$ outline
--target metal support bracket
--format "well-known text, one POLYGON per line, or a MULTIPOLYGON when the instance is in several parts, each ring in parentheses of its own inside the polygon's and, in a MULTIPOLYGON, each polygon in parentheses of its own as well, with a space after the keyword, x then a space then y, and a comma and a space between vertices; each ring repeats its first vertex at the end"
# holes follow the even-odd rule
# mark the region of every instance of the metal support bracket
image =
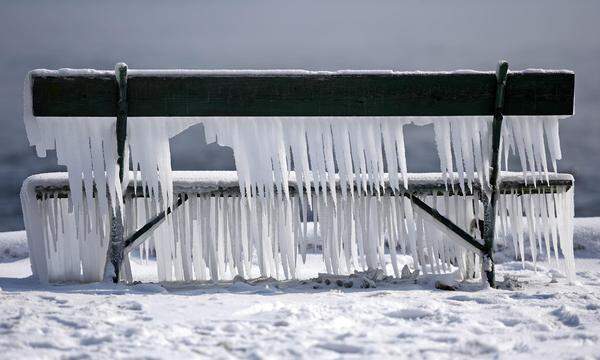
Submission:
MULTIPOLYGON (((127 115, 128 111, 127 98, 127 65, 123 63, 118 63, 115 67, 115 75, 118 88, 117 116, 116 125, 117 153, 117 162, 119 174, 120 186, 123 184, 126 167, 125 160, 125 146, 127 127, 127 115)), ((113 266, 113 282, 117 283, 120 278, 120 272, 124 254, 124 229, 121 205, 122 201, 118 201, 114 204, 115 210, 111 219, 110 246, 109 252, 110 256, 110 260, 113 266)))

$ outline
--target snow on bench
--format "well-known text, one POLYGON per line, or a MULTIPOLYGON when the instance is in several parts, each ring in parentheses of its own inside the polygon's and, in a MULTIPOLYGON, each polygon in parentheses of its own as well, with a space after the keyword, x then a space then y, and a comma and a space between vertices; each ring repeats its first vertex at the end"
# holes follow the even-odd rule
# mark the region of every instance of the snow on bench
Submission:
POLYGON ((28 136, 40 156, 55 148, 59 163, 67 166, 68 174, 32 176, 24 184, 21 194, 34 274, 43 281, 100 281, 108 252, 116 277, 131 280, 127 253, 153 235, 160 281, 220 279, 226 272, 247 276, 255 256, 262 276, 295 276, 298 256, 306 254, 303 240, 310 219, 320 228, 326 271, 337 274, 359 268, 383 268, 390 262, 398 277, 397 254, 412 255, 414 268, 424 273, 448 272, 457 267, 464 279, 483 275, 493 287, 493 239, 511 234, 516 252, 524 261, 527 244, 534 262, 540 253, 559 262, 559 250, 565 260, 562 268, 571 279, 574 273, 572 247, 573 177, 556 173, 556 161, 561 158, 557 121, 573 113, 573 73, 565 71, 508 72, 504 62, 497 73, 468 71, 435 73, 266 71, 128 71, 119 65, 116 72, 69 70, 31 72, 25 87, 25 120, 28 136), (233 147, 237 172, 172 172, 170 162, 169 138, 198 123, 204 124, 206 141, 233 147), (441 174, 412 174, 407 170, 403 128, 411 124, 433 126, 441 174), (522 173, 506 173, 511 156, 519 159, 522 173))

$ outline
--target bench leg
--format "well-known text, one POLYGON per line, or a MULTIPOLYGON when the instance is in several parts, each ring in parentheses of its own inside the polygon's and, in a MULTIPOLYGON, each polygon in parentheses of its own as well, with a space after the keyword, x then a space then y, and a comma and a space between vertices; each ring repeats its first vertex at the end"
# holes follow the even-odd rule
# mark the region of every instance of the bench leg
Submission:
POLYGON ((501 133, 503 118, 502 110, 503 111, 505 91, 508 71, 508 63, 502 60, 498 65, 496 76, 497 83, 494 116, 492 126, 492 151, 490 163, 489 195, 483 193, 481 197, 484 205, 484 234, 483 267, 488 283, 492 288, 496 288, 494 265, 493 259, 497 200, 499 195, 497 183, 500 170, 500 161, 501 133))
POLYGON ((120 279, 120 274, 121 266, 123 261, 124 249, 124 231, 123 220, 120 207, 117 206, 114 214, 111 220, 110 245, 110 260, 113 266, 114 273, 113 276, 113 282, 118 283, 120 279))
MULTIPOLYGON (((494 258, 494 248, 495 224, 496 220, 495 213, 495 199, 489 202, 485 198, 482 199, 484 206, 484 214, 483 241, 484 239, 482 266, 488 283, 492 289, 496 287, 495 279, 494 258)), ((495 193, 491 195, 495 198, 495 193)))
MULTIPOLYGON (((116 136, 117 144, 117 162, 119 173, 120 185, 124 180, 124 174, 127 169, 128 162, 126 159, 126 148, 127 116, 128 107, 127 98, 127 65, 123 63, 118 63, 115 67, 115 76, 118 86, 118 92, 119 96, 117 104, 116 136)), ((111 220, 110 247, 110 259, 114 269, 113 283, 117 283, 120 279, 120 272, 124 254, 124 229, 122 212, 120 204, 117 202, 114 214, 111 220)))

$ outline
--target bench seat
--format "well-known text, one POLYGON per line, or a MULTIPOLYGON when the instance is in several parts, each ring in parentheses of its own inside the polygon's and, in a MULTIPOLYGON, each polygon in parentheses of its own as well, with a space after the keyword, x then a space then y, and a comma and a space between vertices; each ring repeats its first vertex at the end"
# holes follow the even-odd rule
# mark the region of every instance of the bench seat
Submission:
MULTIPOLYGON (((173 171, 173 188, 175 193, 191 193, 217 195, 239 195, 239 187, 237 171, 173 171)), ((569 189, 574 183, 573 175, 566 173, 548 173, 547 180, 545 175, 528 175, 526 180, 521 172, 501 172, 499 179, 499 191, 506 192, 513 190, 520 192, 530 189, 544 189, 555 186, 565 186, 569 189)), ((462 194, 458 182, 458 175, 454 173, 455 184, 453 190, 449 183, 446 191, 447 181, 442 173, 408 173, 408 192, 418 194, 431 194, 435 192, 447 192, 451 194, 462 194)), ((69 188, 67 171, 32 175, 22 184, 35 192, 38 198, 46 194, 53 196, 68 197, 69 188)), ((291 194, 295 193, 297 187, 296 176, 292 171, 289 182, 291 194)), ((130 196, 134 194, 134 184, 131 180, 126 194, 130 196)), ((480 187, 477 177, 473 184, 473 191, 478 191, 480 187)), ((391 191, 386 173, 384 180, 387 190, 391 191)), ((137 187, 136 195, 142 196, 141 187, 137 187)), ((465 189, 466 194, 472 194, 469 190, 465 189)), ((339 189, 339 180, 337 184, 339 189)))

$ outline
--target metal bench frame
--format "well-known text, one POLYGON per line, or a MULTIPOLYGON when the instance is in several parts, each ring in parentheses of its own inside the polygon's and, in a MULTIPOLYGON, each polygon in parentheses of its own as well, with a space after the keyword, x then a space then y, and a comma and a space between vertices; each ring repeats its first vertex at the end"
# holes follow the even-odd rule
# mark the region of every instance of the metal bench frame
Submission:
MULTIPOLYGON (((496 72, 421 73, 365 72, 263 72, 211 71, 159 73, 138 71, 128 75, 127 65, 118 63, 114 74, 102 73, 89 75, 69 76, 44 73, 32 73, 33 116, 55 116, 116 117, 116 130, 119 176, 123 183, 128 116, 162 117, 235 116, 461 116, 493 115, 492 148, 489 183, 484 190, 474 183, 473 191, 484 206, 483 228, 481 232, 482 243, 414 195, 447 190, 436 184, 425 184, 415 189, 404 189, 403 194, 414 204, 481 253, 487 281, 491 287, 495 287, 494 256, 494 243, 497 199, 501 191, 512 190, 523 193, 533 188, 553 191, 559 186, 572 186, 571 180, 538 181, 534 183, 498 183, 502 121, 504 115, 573 115, 574 73, 564 71, 538 71, 508 72, 508 62, 500 61, 496 72)), ((180 196, 173 206, 160 213, 137 231, 125 238, 121 210, 118 206, 111 222, 109 257, 114 269, 113 282, 120 280, 124 255, 144 240, 147 234, 157 227, 170 212, 187 199, 180 196)), ((236 194, 235 186, 215 191, 215 197, 236 194)))

